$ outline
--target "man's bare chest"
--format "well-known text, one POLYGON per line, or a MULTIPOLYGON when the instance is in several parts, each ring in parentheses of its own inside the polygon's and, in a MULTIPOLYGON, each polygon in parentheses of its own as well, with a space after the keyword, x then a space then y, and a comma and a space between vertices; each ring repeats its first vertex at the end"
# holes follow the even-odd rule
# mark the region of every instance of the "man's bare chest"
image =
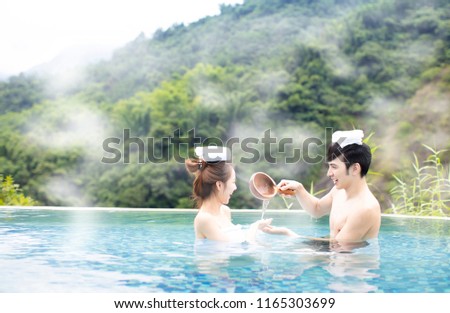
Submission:
POLYGON ((335 201, 332 206, 330 213, 330 226, 331 230, 337 233, 343 228, 347 221, 348 217, 352 214, 357 210, 357 206, 355 205, 354 201, 347 201, 341 200, 343 201, 335 201))

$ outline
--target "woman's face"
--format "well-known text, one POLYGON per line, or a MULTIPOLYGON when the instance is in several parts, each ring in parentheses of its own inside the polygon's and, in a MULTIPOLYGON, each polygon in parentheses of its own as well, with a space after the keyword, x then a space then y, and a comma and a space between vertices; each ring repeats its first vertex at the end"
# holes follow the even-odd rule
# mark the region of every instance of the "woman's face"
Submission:
POLYGON ((223 184, 219 191, 219 195, 220 199, 223 204, 228 204, 232 194, 237 189, 236 182, 236 177, 234 169, 231 169, 231 175, 229 179, 223 184))

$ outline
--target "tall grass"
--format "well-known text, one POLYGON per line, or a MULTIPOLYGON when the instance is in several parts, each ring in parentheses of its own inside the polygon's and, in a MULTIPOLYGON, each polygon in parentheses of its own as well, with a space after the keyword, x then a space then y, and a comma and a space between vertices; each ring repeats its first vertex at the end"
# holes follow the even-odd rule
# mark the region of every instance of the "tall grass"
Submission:
POLYGON ((387 211, 399 214, 403 214, 433 216, 450 216, 450 175, 449 168, 444 166, 441 162, 440 155, 444 150, 438 151, 426 145, 423 145, 430 153, 426 160, 421 164, 414 153, 414 161, 410 170, 404 177, 397 175, 392 175, 396 181, 396 185, 391 190, 391 194, 393 201, 391 209, 387 211))

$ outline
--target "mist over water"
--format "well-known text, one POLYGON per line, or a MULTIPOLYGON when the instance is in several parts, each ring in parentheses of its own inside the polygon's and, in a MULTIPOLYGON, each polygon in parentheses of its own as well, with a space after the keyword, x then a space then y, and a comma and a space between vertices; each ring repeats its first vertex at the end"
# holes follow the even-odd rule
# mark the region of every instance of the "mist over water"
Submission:
POLYGON ((94 204, 90 202, 82 188, 73 181, 75 180, 74 173, 70 176, 70 172, 68 176, 59 176, 50 178, 47 182, 47 184, 43 187, 48 196, 52 198, 52 200, 60 203, 65 206, 82 207, 90 207, 94 204))

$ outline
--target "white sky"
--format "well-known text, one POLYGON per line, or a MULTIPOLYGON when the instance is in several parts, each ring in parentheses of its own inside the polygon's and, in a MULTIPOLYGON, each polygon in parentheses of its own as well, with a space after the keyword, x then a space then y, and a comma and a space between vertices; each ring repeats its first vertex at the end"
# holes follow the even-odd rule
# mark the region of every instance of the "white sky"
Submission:
POLYGON ((188 23, 196 21, 203 17, 220 13, 219 5, 223 3, 230 4, 243 3, 243 0, 1 0, 0 11, 0 74, 17 74, 21 71, 25 71, 37 65, 50 61, 62 51, 72 46, 98 46, 119 47, 134 39, 143 31, 149 37, 158 28, 166 29, 176 23, 188 23))

